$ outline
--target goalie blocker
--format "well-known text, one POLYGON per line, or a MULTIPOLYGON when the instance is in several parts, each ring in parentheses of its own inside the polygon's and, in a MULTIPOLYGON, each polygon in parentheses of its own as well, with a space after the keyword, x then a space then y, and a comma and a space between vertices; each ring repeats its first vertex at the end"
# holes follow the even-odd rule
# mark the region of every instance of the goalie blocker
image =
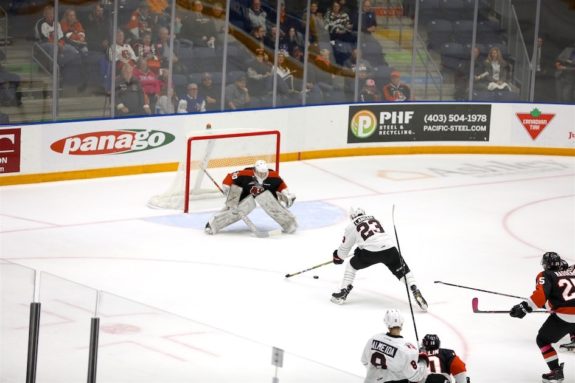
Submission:
POLYGON ((224 228, 236 222, 246 216, 254 210, 257 202, 267 214, 279 224, 285 233, 293 233, 297 228, 297 223, 294 215, 288 210, 295 200, 295 195, 288 190, 286 185, 277 172, 267 168, 267 162, 258 159, 254 166, 228 174, 224 179, 222 189, 227 195, 226 204, 224 208, 213 216, 206 225, 206 234, 215 234, 224 228), (279 202, 281 200, 284 205, 279 202))

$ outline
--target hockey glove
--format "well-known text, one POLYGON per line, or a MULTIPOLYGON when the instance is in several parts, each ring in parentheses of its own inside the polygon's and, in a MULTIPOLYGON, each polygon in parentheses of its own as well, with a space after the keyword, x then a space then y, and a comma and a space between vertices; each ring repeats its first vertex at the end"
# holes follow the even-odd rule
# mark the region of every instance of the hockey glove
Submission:
POLYGON ((293 204, 296 198, 295 194, 293 194, 286 189, 284 189, 280 194, 281 199, 284 203, 286 207, 286 208, 290 208, 293 204))
POLYGON ((333 263, 337 265, 341 264, 345 261, 343 259, 339 257, 337 251, 339 250, 335 249, 333 253, 333 263))
POLYGON ((522 318, 526 316, 526 314, 532 312, 532 309, 527 302, 524 301, 519 304, 513 306, 509 313, 511 317, 522 318))
POLYGON ((426 366, 429 366, 429 358, 427 354, 422 352, 420 354, 419 352, 418 362, 425 362, 426 366))

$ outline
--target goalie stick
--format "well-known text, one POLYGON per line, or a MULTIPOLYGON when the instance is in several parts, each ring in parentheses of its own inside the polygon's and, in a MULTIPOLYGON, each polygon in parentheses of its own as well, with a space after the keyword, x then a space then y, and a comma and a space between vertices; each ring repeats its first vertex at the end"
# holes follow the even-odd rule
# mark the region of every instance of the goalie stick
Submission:
POLYGON ((285 278, 289 278, 293 276, 301 274, 314 269, 327 265, 333 263, 333 260, 331 260, 314 266, 304 270, 290 274, 286 274, 285 277, 285 278))
MULTIPOLYGON (((241 218, 255 236, 259 238, 265 238, 281 234, 281 229, 277 229, 270 231, 260 231, 252 221, 248 217, 238 210, 238 214, 239 214, 241 218)), ((219 185, 214 179, 207 171, 205 168, 201 168, 204 172, 221 193, 225 196, 225 193, 219 185)))
MULTIPOLYGON (((474 313, 482 313, 499 314, 506 313, 504 314, 509 314, 510 310, 480 310, 478 306, 478 298, 474 297, 472 300, 472 308, 474 313)), ((544 310, 534 310, 530 313, 549 313, 548 311, 544 310)))

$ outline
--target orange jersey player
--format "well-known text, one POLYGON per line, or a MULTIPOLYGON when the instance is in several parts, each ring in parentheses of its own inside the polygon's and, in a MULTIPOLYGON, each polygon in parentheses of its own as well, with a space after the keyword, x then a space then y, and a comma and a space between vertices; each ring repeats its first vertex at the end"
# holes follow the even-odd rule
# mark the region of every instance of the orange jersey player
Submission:
POLYGON ((514 306, 509 313, 513 317, 522 318, 528 313, 537 308, 547 308, 551 313, 540 329, 536 338, 536 342, 539 347, 543 357, 551 372, 542 375, 542 382, 547 383, 553 383, 562 382, 564 378, 563 369, 563 363, 559 363, 558 355, 552 344, 557 342, 566 335, 575 332, 575 265, 564 267, 565 263, 556 252, 547 252, 543 255, 541 263, 544 270, 537 275, 536 282, 536 288, 528 300, 514 306))
POLYGON ((265 172, 263 172, 262 177, 258 178, 255 167, 251 167, 228 174, 223 181, 223 189, 227 192, 232 185, 236 185, 242 188, 242 191, 240 197, 240 201, 249 195, 255 197, 267 190, 271 192, 273 196, 277 199, 284 190, 287 190, 287 186, 280 176, 278 172, 268 169, 266 164, 267 176, 265 176, 265 172))
POLYGON ((262 160, 257 160, 254 166, 228 174, 225 178, 221 189, 227 198, 225 207, 213 216, 206 225, 205 232, 211 235, 215 234, 224 228, 241 219, 245 219, 248 214, 256 208, 256 202, 273 219, 282 227, 282 231, 286 233, 294 233, 297 227, 295 216, 288 210, 293 204, 296 197, 288 189, 285 183, 276 171, 269 169, 266 162, 262 160))
POLYGON ((470 379, 467 375, 466 365, 452 349, 440 348, 440 340, 438 336, 434 334, 426 334, 422 340, 422 347, 424 352, 428 355, 429 361, 428 371, 429 373, 424 383, 451 383, 450 375, 454 377, 456 383, 469 383, 470 379))

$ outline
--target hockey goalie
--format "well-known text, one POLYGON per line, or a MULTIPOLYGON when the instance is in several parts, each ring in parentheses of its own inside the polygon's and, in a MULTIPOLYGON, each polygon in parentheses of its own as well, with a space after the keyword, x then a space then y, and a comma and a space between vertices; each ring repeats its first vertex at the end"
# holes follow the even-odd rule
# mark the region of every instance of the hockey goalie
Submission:
POLYGON ((205 226, 205 232, 211 235, 216 234, 224 228, 244 218, 256 208, 256 203, 274 220, 280 225, 284 233, 294 233, 297 228, 297 223, 294 215, 288 210, 293 204, 296 198, 294 194, 289 191, 285 183, 276 171, 269 169, 267 163, 263 160, 257 160, 253 166, 227 174, 223 182, 222 189, 227 198, 224 208, 213 216, 205 226))

